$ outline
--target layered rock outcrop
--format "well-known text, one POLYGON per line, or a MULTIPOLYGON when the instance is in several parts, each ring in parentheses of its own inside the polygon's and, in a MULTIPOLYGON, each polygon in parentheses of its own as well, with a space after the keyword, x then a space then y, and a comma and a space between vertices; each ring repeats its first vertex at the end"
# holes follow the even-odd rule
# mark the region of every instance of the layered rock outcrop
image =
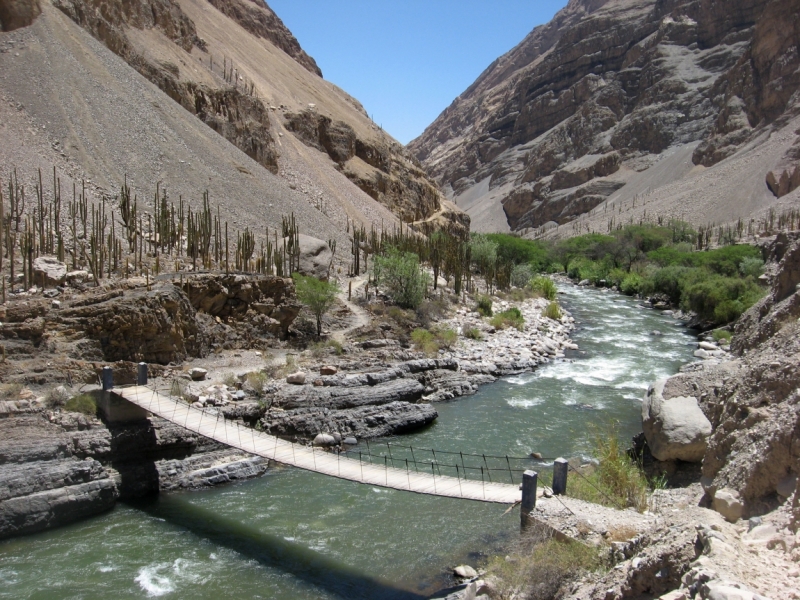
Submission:
POLYGON ((124 425, 108 426, 96 419, 75 413, 51 413, 38 404, 25 403, 24 407, 10 411, 7 403, 0 408, 0 538, 30 533, 62 525, 110 510, 119 499, 134 498, 164 490, 204 487, 257 476, 266 470, 268 461, 238 453, 158 418, 150 418, 124 425))
MULTIPOLYGON (((189 357, 203 357, 213 348, 261 347, 278 338, 284 339, 301 308, 294 296, 294 286, 291 280, 273 276, 215 275, 191 275, 185 279, 148 285, 144 279, 127 280, 125 284, 96 288, 86 293, 77 293, 67 289, 56 304, 39 296, 13 300, 0 308, 0 336, 8 360, 0 370, 6 379, 31 384, 43 356, 86 366, 87 361, 143 361, 159 364, 180 362, 189 357)), ((75 378, 95 381, 95 367, 76 366, 75 378)), ((64 364, 62 369, 70 370, 70 364, 64 364)))
POLYGON ((131 28, 142 30, 156 29, 188 53, 194 48, 205 51, 205 43, 198 37, 194 23, 184 12, 175 0, 151 0, 121 3, 111 0, 55 0, 54 4, 74 21, 91 33, 179 104, 256 161, 273 172, 277 172, 277 149, 272 135, 268 109, 261 100, 249 93, 237 80, 234 85, 221 88, 181 77, 179 67, 172 63, 147 59, 129 38, 127 31, 131 28))
MULTIPOLYGON (((504 224, 490 220, 495 227, 505 225, 516 230, 569 221, 609 198, 636 173, 649 168, 672 147, 694 147, 693 163, 709 167, 730 156, 767 127, 797 113, 800 70, 796 16, 800 6, 797 0, 739 0, 723 3, 706 0, 573 0, 547 24, 533 30, 518 46, 496 61, 409 147, 443 187, 450 189, 457 202, 476 214, 496 214, 501 203, 504 224)), ((781 182, 781 170, 772 177, 781 182)))

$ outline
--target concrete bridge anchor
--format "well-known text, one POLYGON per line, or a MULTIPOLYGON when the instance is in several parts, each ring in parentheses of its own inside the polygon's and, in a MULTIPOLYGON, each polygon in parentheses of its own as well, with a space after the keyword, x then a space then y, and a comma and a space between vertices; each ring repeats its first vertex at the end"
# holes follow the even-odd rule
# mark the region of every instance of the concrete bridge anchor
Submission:
POLYGON ((521 530, 525 530, 533 520, 529 515, 534 510, 536 503, 538 476, 537 472, 530 470, 526 470, 523 474, 522 489, 521 512, 521 530))

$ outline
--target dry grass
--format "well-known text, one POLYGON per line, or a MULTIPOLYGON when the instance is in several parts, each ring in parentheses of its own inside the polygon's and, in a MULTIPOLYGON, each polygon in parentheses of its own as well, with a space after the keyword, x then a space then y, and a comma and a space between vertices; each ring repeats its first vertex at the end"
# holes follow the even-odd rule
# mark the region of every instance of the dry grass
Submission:
POLYGON ((638 464, 631 459, 620 445, 618 429, 614 424, 602 430, 596 430, 593 435, 593 453, 599 464, 588 469, 577 470, 571 467, 567 495, 606 506, 617 508, 633 507, 640 512, 647 510, 651 484, 638 464))
POLYGON ((554 597, 562 586, 581 572, 600 570, 604 565, 598 548, 589 547, 577 542, 564 542, 556 540, 549 529, 540 525, 534 525, 529 528, 509 555, 492 559, 487 568, 489 576, 495 579, 497 591, 497 598, 504 600, 518 599, 533 600, 549 600, 554 597))
POLYGON ((21 384, 13 383, 7 383, 3 384, 0 384, 0 400, 13 400, 18 399, 23 387, 21 384))

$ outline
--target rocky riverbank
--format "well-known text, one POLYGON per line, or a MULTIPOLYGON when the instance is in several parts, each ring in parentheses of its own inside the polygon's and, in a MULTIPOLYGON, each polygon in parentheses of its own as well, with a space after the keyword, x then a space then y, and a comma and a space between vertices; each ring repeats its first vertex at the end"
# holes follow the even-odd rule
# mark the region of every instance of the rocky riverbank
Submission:
MULTIPOLYGON (((644 524, 632 522, 621 541, 605 535, 597 519, 584 520, 577 528, 576 536, 588 542, 601 535, 607 539, 598 546, 612 568, 560 581, 555 597, 579 600, 585 598, 628 599, 646 597, 668 600, 710 599, 721 600, 800 598, 800 496, 796 485, 800 470, 800 414, 798 396, 800 387, 800 236, 796 233, 763 241, 771 291, 736 323, 730 344, 713 342, 706 334, 694 354, 698 361, 686 364, 680 373, 652 384, 642 404, 644 430, 635 447, 650 474, 665 476, 669 487, 653 492, 644 524)), ((497 597, 498 588, 508 591, 525 598, 525 586, 513 581, 499 581, 489 573, 482 573, 449 599, 497 597)))
MULTIPOLYGON (((341 347, 335 344, 295 352, 280 339, 299 312, 289 283, 278 278, 203 275, 172 283, 131 280, 112 289, 62 288, 57 301, 35 292, 6 306, 3 336, 13 353, 4 367, 4 401, 0 402, 0 451, 4 494, 0 499, 0 537, 19 535, 60 525, 110 509, 117 500, 170 490, 204 487, 260 475, 268 468, 266 462, 212 443, 156 417, 122 426, 63 409, 63 398, 71 396, 69 380, 92 379, 105 358, 123 359, 114 363, 116 384, 131 380, 135 358, 174 360, 194 356, 189 363, 149 366, 154 385, 173 389, 187 400, 280 436, 309 443, 321 433, 337 443, 346 438, 364 439, 405 433, 431 423, 437 415, 434 403, 476 392, 479 385, 505 375, 531 370, 575 347, 567 337, 575 322, 566 311, 558 321, 541 316, 548 302, 533 298, 515 304, 524 316, 524 326, 497 329, 475 312, 455 304, 435 324, 456 331, 458 341, 430 357, 415 349, 402 334, 387 329, 376 315, 369 324, 353 331, 346 327, 358 308, 343 300, 338 322, 350 332, 341 347), (80 348, 89 348, 97 362, 80 359, 80 348), (22 336, 38 322, 39 337, 22 336), (465 337, 468 331, 480 331, 480 340, 465 337), (56 391, 44 382, 67 384, 56 391), (263 329, 271 341, 254 338, 263 329), (36 394, 16 381, 33 384, 36 394), (39 378, 30 379, 33 364, 39 378), (117 337, 102 334, 109 327, 117 337)), ((501 311, 511 303, 495 299, 501 311)))

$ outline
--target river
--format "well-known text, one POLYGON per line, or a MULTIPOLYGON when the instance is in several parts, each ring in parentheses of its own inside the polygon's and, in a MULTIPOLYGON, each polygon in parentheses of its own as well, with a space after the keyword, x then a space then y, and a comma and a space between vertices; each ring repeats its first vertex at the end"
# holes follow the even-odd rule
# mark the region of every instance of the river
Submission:
MULTIPOLYGON (((255 598, 282 600, 305 598, 421 598, 447 582, 443 577, 448 568, 499 549, 519 529, 518 511, 503 515, 507 507, 386 490, 288 468, 275 468, 259 479, 211 490, 170 494, 135 504, 119 504, 109 513, 52 531, 0 542, 0 598, 92 599, 161 597, 170 599, 255 598)), ((610 292, 564 285, 560 301, 571 311, 579 326, 572 337, 581 349, 532 373, 505 378, 483 387, 476 395, 437 405, 440 417, 430 428, 396 439, 398 444, 493 455, 527 456, 533 450, 547 457, 589 455, 593 428, 617 421, 621 436, 627 440, 640 430, 641 399, 649 381, 675 373, 682 364, 691 360, 696 338, 668 316, 636 307, 636 301, 610 292)))

